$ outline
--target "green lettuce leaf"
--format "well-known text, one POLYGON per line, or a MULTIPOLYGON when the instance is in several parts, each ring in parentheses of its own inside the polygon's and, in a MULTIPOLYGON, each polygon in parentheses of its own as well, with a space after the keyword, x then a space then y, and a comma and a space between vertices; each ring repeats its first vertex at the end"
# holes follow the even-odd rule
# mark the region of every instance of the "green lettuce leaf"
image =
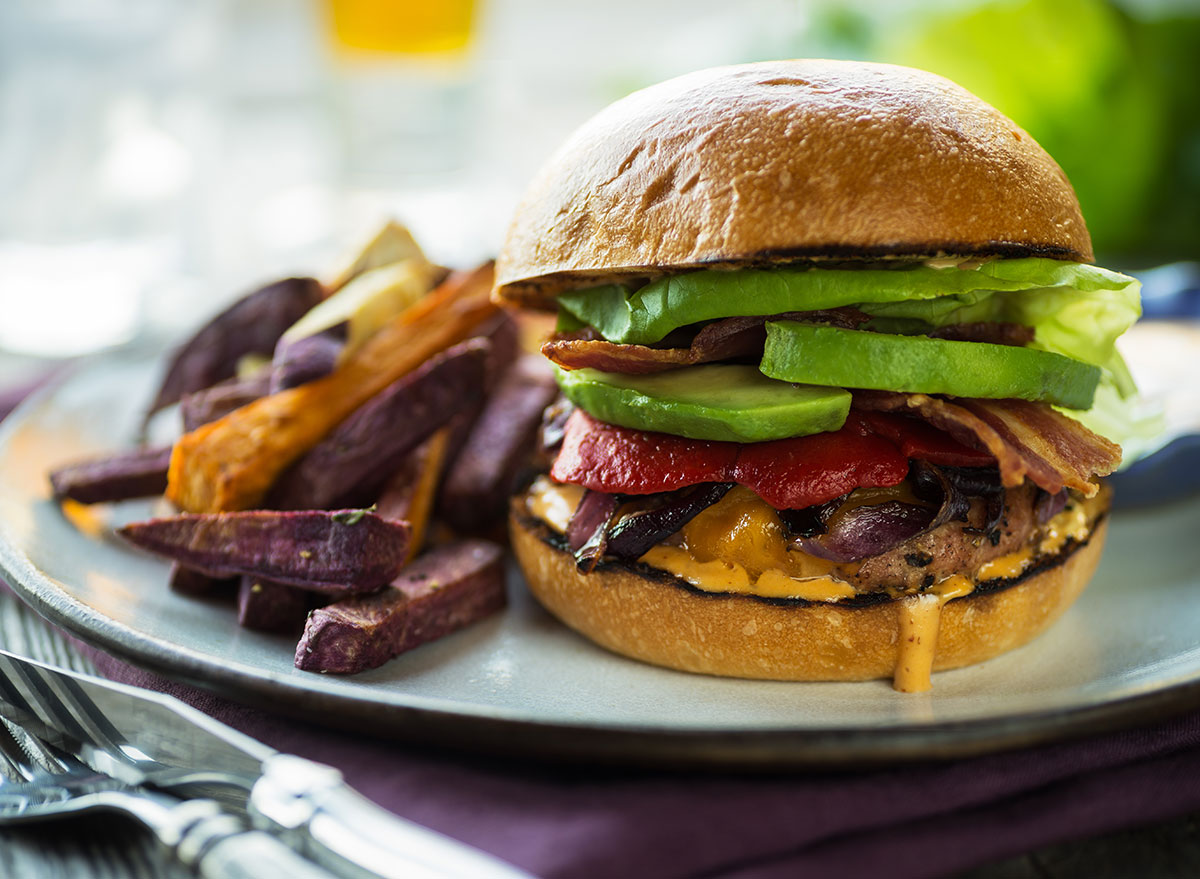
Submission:
POLYGON ((1031 286, 1022 290, 975 290, 936 299, 862 305, 863 310, 877 317, 870 327, 886 332, 919 332, 921 327, 988 321, 1005 321, 1033 327, 1036 335, 1031 347, 1053 352, 1104 368, 1112 377, 1122 396, 1130 396, 1136 389, 1127 368, 1113 344, 1140 316, 1140 283, 1132 278, 1092 266, 1040 260, 1014 260, 991 263, 1007 282, 1026 280, 1031 286), (1048 263, 1053 267, 1047 272, 1028 263, 1048 263))
MULTIPOLYGON (((990 314, 989 309, 1008 314, 1003 302, 983 305, 1000 293, 1037 293, 1014 310, 1032 321, 1047 349, 1103 366, 1111 355, 1112 341, 1139 315, 1138 284, 1134 279, 1097 267, 1053 260, 1032 259, 994 260, 966 268, 907 263, 866 269, 804 269, 700 271, 660 279, 634 291, 615 285, 570 292, 558 297, 561 308, 582 323, 595 327, 608 341, 652 345, 680 326, 728 317, 766 315, 853 305, 882 318, 936 325, 961 321, 959 314, 990 314), (1089 356, 1068 353, 1065 349, 1085 351, 1089 356)), ((969 319, 1007 319, 988 316, 969 319)))
POLYGON ((1075 419, 1094 432, 1122 446, 1122 460, 1118 470, 1123 470, 1162 447, 1168 439, 1164 433, 1166 422, 1162 407, 1150 404, 1138 395, 1124 395, 1111 375, 1106 373, 1097 387, 1092 407, 1085 411, 1054 407, 1064 414, 1075 419))

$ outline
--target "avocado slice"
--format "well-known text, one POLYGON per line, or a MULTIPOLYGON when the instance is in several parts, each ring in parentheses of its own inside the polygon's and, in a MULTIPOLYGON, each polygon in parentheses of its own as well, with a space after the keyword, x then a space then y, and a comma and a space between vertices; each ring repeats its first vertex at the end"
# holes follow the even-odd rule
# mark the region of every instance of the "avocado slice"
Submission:
POLYGON ((1042 401, 1075 409, 1089 409, 1101 374, 1100 368, 1056 354, 1029 348, 896 335, 805 324, 793 321, 767 322, 767 337, 760 370, 773 379, 822 385, 984 398, 1013 398, 1042 401))
POLYGON ((666 433, 697 439, 742 442, 759 442, 837 430, 844 424, 851 403, 851 394, 840 388, 800 386, 767 378, 753 365, 699 365, 648 375, 629 375, 603 372, 588 368, 570 371, 558 370, 557 381, 566 398, 601 420, 624 427, 666 433))

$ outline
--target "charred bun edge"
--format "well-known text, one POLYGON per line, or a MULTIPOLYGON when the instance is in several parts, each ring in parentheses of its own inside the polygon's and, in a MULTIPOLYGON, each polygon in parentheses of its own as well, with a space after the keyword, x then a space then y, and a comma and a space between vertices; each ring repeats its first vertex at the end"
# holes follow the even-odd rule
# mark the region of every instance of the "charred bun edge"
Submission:
MULTIPOLYGON (((697 587, 669 572, 640 562, 626 562, 614 559, 602 559, 593 571, 597 573, 616 571, 631 573, 656 583, 681 589, 693 595, 714 600, 747 600, 777 607, 806 607, 831 603, 798 598, 780 598, 728 592, 711 592, 697 587)), ((1088 545, 1109 514, 1106 509, 1093 520, 1087 536, 1082 542, 1069 537, 1057 553, 1041 560, 1014 578, 996 578, 978 583, 972 592, 958 601, 1003 592, 1065 563, 1077 552, 1088 545)), ((545 545, 557 551, 569 554, 565 538, 523 508, 523 493, 513 498, 512 514, 517 523, 536 537, 545 545)), ((902 600, 884 592, 860 593, 859 595, 832 603, 844 608, 864 608, 902 600)))

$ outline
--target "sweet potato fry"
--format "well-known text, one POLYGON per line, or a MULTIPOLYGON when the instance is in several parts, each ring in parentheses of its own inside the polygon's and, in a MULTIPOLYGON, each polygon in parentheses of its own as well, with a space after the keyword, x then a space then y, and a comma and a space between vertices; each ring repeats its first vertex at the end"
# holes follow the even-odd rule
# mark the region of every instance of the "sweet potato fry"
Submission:
POLYGON ((231 578, 216 578, 200 571, 183 566, 173 561, 169 574, 168 583, 169 587, 173 592, 191 597, 204 597, 222 593, 236 586, 238 580, 231 578))
POLYGON ((282 338, 276 347, 270 371, 270 392, 273 393, 321 378, 333 372, 345 346, 347 325, 342 323, 312 335, 293 339, 282 338))
POLYGON ((118 529, 119 534, 134 544, 214 577, 245 575, 275 580, 308 590, 337 595, 380 589, 393 579, 405 562, 410 534, 407 524, 386 520, 364 509, 332 512, 307 511, 303 512, 256 511, 236 513, 185 515, 133 523, 118 529))
POLYGON ((201 328, 174 356, 155 398, 148 411, 149 415, 177 401, 185 394, 205 389, 236 375, 239 360, 250 353, 270 357, 280 335, 323 298, 324 291, 320 283, 312 278, 289 278, 265 286, 240 299, 201 328))
POLYGON ((505 607, 503 551, 497 545, 478 539, 442 545, 408 566, 389 588, 377 593, 336 602, 310 614, 296 652, 295 667, 305 670, 346 674, 377 667, 393 657, 462 628, 505 607))
POLYGON ((238 622, 242 627, 260 631, 290 633, 301 630, 309 610, 310 596, 302 590, 290 585, 254 577, 243 576, 238 583, 238 622))
POLYGON ((402 465, 406 456, 439 427, 481 397, 489 342, 474 338, 439 353, 418 368, 397 380, 354 412, 283 475, 267 495, 266 506, 277 509, 325 509, 365 505, 377 499, 388 477, 402 465))
POLYGON ((475 329, 478 337, 487 339, 490 343, 485 384, 485 392, 490 394, 518 357, 519 351, 519 329, 515 320, 508 313, 501 311, 475 329))
POLYGON ((167 473, 171 452, 171 447, 145 447, 68 464, 51 472, 50 479, 55 499, 67 498, 85 504, 117 501, 159 495, 167 486, 167 473))
POLYGON ((480 415, 486 403, 486 396, 490 395, 519 354, 519 329, 515 320, 507 312, 501 312, 477 327, 478 336, 486 339, 492 344, 488 358, 484 391, 485 396, 469 408, 456 414, 447 424, 448 442, 445 455, 446 461, 454 461, 469 437, 472 427, 480 415))
POLYGON ((422 549, 437 490, 442 474, 448 442, 448 428, 442 428, 409 455, 400 468, 387 483, 376 504, 376 513, 382 518, 407 522, 411 530, 411 540, 408 552, 408 561, 412 560, 422 549))
POLYGON ((346 261, 343 267, 329 278, 325 286, 331 293, 335 293, 351 281, 364 273, 383 266, 409 259, 417 258, 424 259, 424 254, 408 229, 395 221, 388 221, 375 234, 354 256, 346 261))
POLYGON ((477 532, 503 516, 513 482, 521 465, 532 454, 543 411, 559 394, 553 378, 541 357, 529 356, 517 361, 502 380, 473 426, 467 440, 456 459, 450 464, 438 500, 438 513, 455 529, 465 532, 477 532))
POLYGON ((203 425, 217 420, 268 393, 270 378, 269 373, 266 369, 246 379, 233 378, 205 389, 184 395, 180 401, 180 412, 185 433, 192 431, 203 425))
POLYGON ((260 399, 180 438, 171 459, 167 497, 182 509, 193 512, 213 512, 250 509, 258 505, 278 476, 363 403, 436 353, 472 335, 477 324, 496 313, 497 307, 489 300, 493 267, 489 264, 469 273, 455 275, 392 321, 328 377, 260 399))
POLYGON ((282 335, 279 343, 287 345, 341 326, 343 347, 337 359, 338 364, 356 353, 368 339, 395 317, 432 290, 445 275, 422 257, 415 257, 368 270, 345 285, 308 312, 282 335))

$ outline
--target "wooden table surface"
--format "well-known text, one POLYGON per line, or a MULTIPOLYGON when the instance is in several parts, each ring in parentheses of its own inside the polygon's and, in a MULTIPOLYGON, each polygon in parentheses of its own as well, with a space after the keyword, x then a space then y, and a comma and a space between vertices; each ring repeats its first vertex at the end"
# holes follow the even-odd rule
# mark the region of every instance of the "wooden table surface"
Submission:
MULTIPOLYGON (((99 816, 18 828, 0 829, 0 879, 180 879, 193 874, 169 861, 151 835, 127 819, 117 816, 99 816)), ((1193 879, 1200 876, 1200 812, 1160 824, 1059 844, 995 863, 983 865, 962 875, 959 879, 1056 879, 1062 877, 1161 879, 1193 879)), ((89 662, 72 649, 65 639, 12 596, 0 590, 0 648, 80 671, 92 672, 89 662)))

